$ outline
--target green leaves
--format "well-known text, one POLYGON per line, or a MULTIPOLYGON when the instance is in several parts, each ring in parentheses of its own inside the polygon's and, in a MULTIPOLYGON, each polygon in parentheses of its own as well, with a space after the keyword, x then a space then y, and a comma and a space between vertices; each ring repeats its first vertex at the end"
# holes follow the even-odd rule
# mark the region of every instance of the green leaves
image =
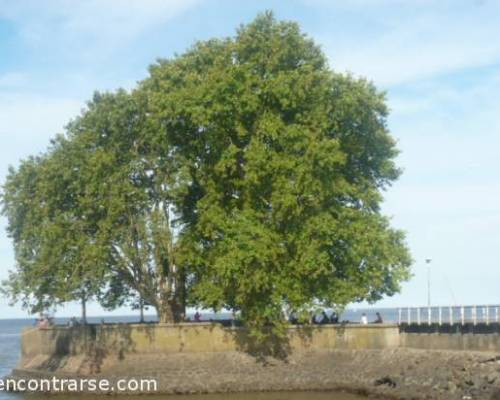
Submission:
POLYGON ((283 309, 296 310, 299 314, 312 305, 341 306, 353 301, 374 301, 398 291, 400 282, 408 278, 411 261, 401 232, 391 228, 388 219, 379 213, 383 192, 401 173, 393 162, 398 152, 386 126, 387 109, 384 96, 368 81, 332 72, 321 50, 293 23, 276 21, 270 12, 239 28, 236 37, 197 43, 189 51, 170 60, 162 60, 150 67, 150 75, 132 92, 96 93, 84 113, 68 125, 66 136, 57 138, 45 155, 25 161, 17 170, 12 170, 3 191, 4 212, 9 220, 9 232, 15 244, 18 264, 9 292, 15 297, 20 292, 42 304, 67 301, 82 288, 110 307, 142 299, 156 307, 163 321, 180 318, 185 301, 198 307, 239 310, 254 339, 283 334, 283 309), (51 282, 64 282, 64 292, 51 286, 51 282), (50 276, 50 283, 39 277, 50 276))
POLYGON ((152 68, 150 77, 141 84, 151 102, 152 114, 174 145, 173 151, 186 162, 196 166, 191 172, 191 179, 198 189, 190 202, 179 207, 185 214, 196 215, 196 219, 184 219, 183 261, 192 268, 192 302, 206 307, 239 309, 247 323, 257 329, 269 324, 278 326, 282 308, 300 309, 306 304, 318 303, 342 305, 352 301, 375 300, 398 289, 400 281, 407 278, 410 261, 401 232, 392 230, 383 216, 379 215, 381 192, 400 174, 393 161, 398 152, 386 128, 387 109, 382 95, 369 82, 330 72, 320 50, 292 23, 275 21, 271 14, 263 14, 249 25, 241 27, 234 39, 202 43, 186 54, 152 68))

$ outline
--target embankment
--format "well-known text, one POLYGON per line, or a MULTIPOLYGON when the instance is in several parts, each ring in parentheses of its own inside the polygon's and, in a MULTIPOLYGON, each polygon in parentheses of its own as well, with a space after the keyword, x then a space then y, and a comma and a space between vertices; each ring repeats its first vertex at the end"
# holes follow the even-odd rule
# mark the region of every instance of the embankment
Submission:
POLYGON ((111 381, 130 378, 153 378, 157 380, 159 392, 166 393, 217 392, 234 391, 331 390, 343 389, 390 398, 411 399, 462 399, 464 395, 479 399, 500 399, 500 350, 497 331, 481 334, 492 336, 477 338, 478 333, 463 332, 457 333, 411 331, 394 325, 333 325, 289 328, 287 340, 267 344, 268 348, 256 347, 242 328, 225 328, 218 324, 199 323, 174 325, 96 325, 74 328, 29 329, 23 332, 21 361, 13 376, 18 377, 48 378, 53 376, 64 377, 105 378, 111 381), (463 343, 469 343, 473 350, 487 350, 481 352, 463 351, 466 347, 463 343), (471 335, 466 339, 458 340, 454 335, 471 335), (489 345, 474 347, 475 342, 489 345), (275 357, 265 356, 271 352, 275 357))

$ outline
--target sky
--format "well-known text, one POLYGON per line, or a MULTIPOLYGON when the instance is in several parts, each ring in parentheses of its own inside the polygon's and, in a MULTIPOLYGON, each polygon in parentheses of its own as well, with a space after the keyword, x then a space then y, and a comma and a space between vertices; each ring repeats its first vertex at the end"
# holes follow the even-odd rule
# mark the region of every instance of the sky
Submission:
MULTIPOLYGON (((285 1, 177 0, 0 0, 0 183, 4 180, 9 165, 17 165, 21 159, 44 150, 53 136, 63 131, 65 124, 78 114, 95 90, 114 90, 121 87, 130 89, 147 75, 147 67, 158 58, 167 58, 183 52, 195 41, 233 35, 240 24, 249 22, 260 12, 272 9, 278 19, 294 20, 321 46, 334 70, 368 78, 380 89, 386 91, 391 114, 387 123, 401 151, 397 161, 405 173, 385 194, 383 212, 391 217, 393 226, 406 231, 408 244, 414 260, 412 279, 403 285, 401 294, 381 300, 376 306, 426 306, 428 270, 430 266, 431 300, 433 305, 500 304, 500 123, 500 23, 500 2, 484 0, 289 0, 285 1)), ((0 216, 0 281, 15 266, 12 245, 5 232, 6 220, 0 216)), ((0 318, 26 317, 27 313, 18 306, 11 307, 6 299, 0 297, 0 318)), ((57 312, 62 316, 78 315, 78 304, 70 304, 57 312)), ((88 314, 103 315, 101 308, 92 303, 88 314)))

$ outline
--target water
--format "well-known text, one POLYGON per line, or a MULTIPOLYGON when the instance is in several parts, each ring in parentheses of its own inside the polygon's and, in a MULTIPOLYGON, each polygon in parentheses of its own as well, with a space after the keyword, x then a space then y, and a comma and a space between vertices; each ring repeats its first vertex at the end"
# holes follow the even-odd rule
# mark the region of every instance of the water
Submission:
MULTIPOLYGON (((267 392, 263 393, 232 393, 193 395, 170 395, 134 396, 128 395, 118 398, 126 400, 185 400, 366 400, 366 398, 351 394, 346 393, 320 392, 267 392)), ((103 397, 87 395, 75 396, 57 395, 56 400, 71 400, 76 398, 80 400, 103 400, 103 397)), ((28 399, 39 400, 53 400, 54 396, 32 395, 28 399)), ((19 395, 13 395, 13 400, 23 400, 19 395)))
MULTIPOLYGON (((29 320, 0 320, 0 378, 10 373, 10 372, 15 366, 18 360, 20 353, 20 333, 23 328, 33 323, 29 320)), ((0 399, 2 400, 14 398, 18 398, 6 393, 0 392, 0 399)))
MULTIPOLYGON (((20 344, 21 332, 23 328, 33 326, 35 321, 34 319, 15 319, 11 320, 0 320, 0 378, 4 377, 9 374, 12 370, 16 366, 20 356, 20 344)), ((139 317, 105 317, 106 322, 137 322, 139 317)), ((0 400, 21 400, 22 396, 0 391, 0 400)), ((68 318, 56 318, 55 322, 59 324, 67 324, 68 318)), ((94 323, 100 322, 102 318, 89 318, 89 322, 94 323)), ((150 320, 154 318, 149 317, 150 320)))

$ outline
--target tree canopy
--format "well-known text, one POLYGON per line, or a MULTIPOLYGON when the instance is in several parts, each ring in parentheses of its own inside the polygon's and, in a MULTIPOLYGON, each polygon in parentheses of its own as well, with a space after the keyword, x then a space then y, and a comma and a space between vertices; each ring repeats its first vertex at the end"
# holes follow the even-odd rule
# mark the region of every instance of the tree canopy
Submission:
POLYGON ((78 298, 94 298, 111 308, 138 297, 157 308, 161 321, 180 321, 186 305, 240 311, 243 321, 256 333, 266 326, 283 327, 283 310, 299 311, 317 303, 331 306, 366 300, 374 301, 397 292, 402 281, 408 278, 411 261, 402 232, 392 228, 380 209, 384 191, 398 178, 396 143, 388 131, 386 98, 367 80, 333 72, 320 48, 292 22, 278 22, 270 12, 239 28, 235 37, 198 42, 184 54, 152 64, 149 76, 131 92, 97 93, 82 114, 68 125, 65 134, 57 138, 45 154, 24 161, 10 172, 2 194, 3 210, 9 221, 8 232, 15 244, 16 266, 4 288, 15 299, 20 298, 34 310, 78 298))

